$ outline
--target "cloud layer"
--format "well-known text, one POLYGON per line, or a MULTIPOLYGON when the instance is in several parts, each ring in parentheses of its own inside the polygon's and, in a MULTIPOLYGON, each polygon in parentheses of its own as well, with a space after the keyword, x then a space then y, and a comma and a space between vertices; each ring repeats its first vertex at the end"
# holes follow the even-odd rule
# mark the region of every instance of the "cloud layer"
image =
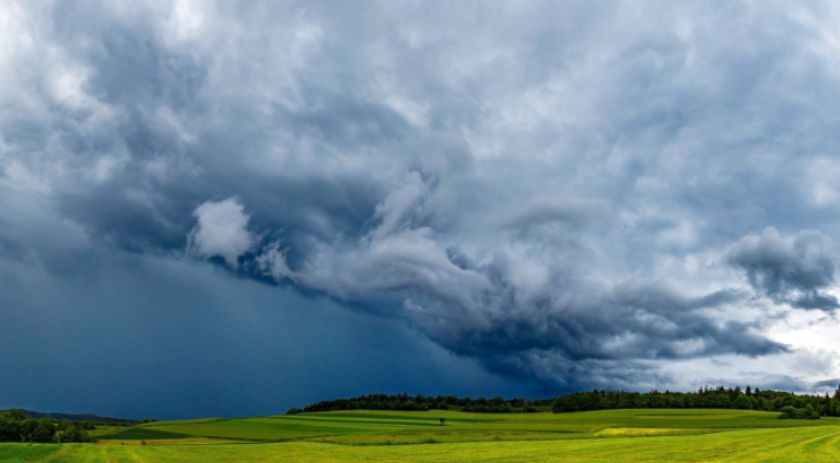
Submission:
MULTIPOLYGON (((835 254, 832 243, 838 229, 836 174, 840 171, 837 101, 840 94, 835 32, 840 10, 830 2, 801 5, 739 2, 681 5, 646 2, 505 2, 450 5, 402 2, 344 5, 333 2, 90 2, 65 3, 7 2, 0 9, 0 67, 12 71, 0 86, 0 189, 23 208, 47 211, 41 229, 69 223, 84 247, 176 259, 214 260, 232 273, 332 299, 351 309, 392 319, 458 356, 475 360, 492 372, 530 381, 553 390, 583 387, 687 387, 710 380, 729 381, 765 368, 771 381, 773 365, 819 364, 819 370, 786 372, 807 384, 840 371, 800 337, 779 336, 809 322, 836 325, 835 254), (716 372, 681 375, 675 365, 706 365, 718 364, 716 372)), ((0 254, 20 256, 35 247, 45 265, 60 268, 61 246, 36 247, 8 228, 0 233, 0 254)), ((30 229, 35 218, 13 222, 30 229)))

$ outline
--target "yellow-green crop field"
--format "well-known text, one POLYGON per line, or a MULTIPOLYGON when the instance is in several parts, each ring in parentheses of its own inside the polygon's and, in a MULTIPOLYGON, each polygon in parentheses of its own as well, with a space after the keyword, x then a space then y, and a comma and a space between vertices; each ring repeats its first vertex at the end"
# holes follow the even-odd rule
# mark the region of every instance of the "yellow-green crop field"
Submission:
POLYGON ((653 410, 637 409, 571 413, 483 414, 448 411, 405 412, 363 411, 330 412, 227 419, 217 418, 156 422, 135 427, 103 429, 96 444, 0 444, 0 462, 40 461, 47 462, 349 462, 369 461, 384 462, 738 462, 840 462, 840 419, 824 418, 820 420, 779 420, 776 413, 729 410, 653 410))

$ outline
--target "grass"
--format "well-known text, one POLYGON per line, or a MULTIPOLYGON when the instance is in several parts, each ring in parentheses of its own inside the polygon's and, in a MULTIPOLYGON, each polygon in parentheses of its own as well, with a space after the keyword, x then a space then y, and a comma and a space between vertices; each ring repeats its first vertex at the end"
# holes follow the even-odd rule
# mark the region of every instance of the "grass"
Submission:
POLYGON ((801 462, 840 461, 840 420, 825 418, 817 421, 779 420, 775 413, 729 410, 615 410, 559 414, 479 414, 450 411, 407 412, 349 411, 245 418, 188 420, 156 422, 130 428, 116 429, 100 438, 99 444, 0 444, 0 462, 23 461, 69 462, 187 462, 191 461, 272 462, 344 462, 369 461, 398 462, 526 462, 533 461, 594 462, 598 461, 631 462, 707 461, 714 462, 756 461, 801 462), (445 427, 438 424, 441 417, 446 419, 445 427))

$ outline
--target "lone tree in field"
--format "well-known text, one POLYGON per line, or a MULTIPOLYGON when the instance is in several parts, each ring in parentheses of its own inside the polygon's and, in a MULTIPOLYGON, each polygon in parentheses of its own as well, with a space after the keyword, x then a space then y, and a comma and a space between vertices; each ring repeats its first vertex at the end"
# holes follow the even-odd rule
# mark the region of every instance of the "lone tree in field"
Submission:
POLYGON ((441 426, 445 425, 445 418, 439 418, 439 421, 441 426))

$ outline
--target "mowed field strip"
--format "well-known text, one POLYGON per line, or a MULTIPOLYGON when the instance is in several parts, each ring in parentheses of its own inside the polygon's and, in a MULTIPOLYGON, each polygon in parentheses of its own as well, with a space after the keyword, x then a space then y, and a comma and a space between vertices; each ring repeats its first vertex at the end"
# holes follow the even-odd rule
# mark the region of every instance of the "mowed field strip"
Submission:
POLYGON ((398 462, 528 462, 535 461, 580 462, 756 461, 805 462, 840 462, 840 419, 826 418, 818 420, 780 420, 777 413, 733 410, 703 410, 635 409, 571 413, 491 414, 433 410, 420 412, 354 411, 329 412, 242 418, 215 418, 155 422, 129 428, 113 428, 102 431, 97 444, 0 444, 0 462, 38 461, 51 462, 344 462, 369 461, 398 462))

